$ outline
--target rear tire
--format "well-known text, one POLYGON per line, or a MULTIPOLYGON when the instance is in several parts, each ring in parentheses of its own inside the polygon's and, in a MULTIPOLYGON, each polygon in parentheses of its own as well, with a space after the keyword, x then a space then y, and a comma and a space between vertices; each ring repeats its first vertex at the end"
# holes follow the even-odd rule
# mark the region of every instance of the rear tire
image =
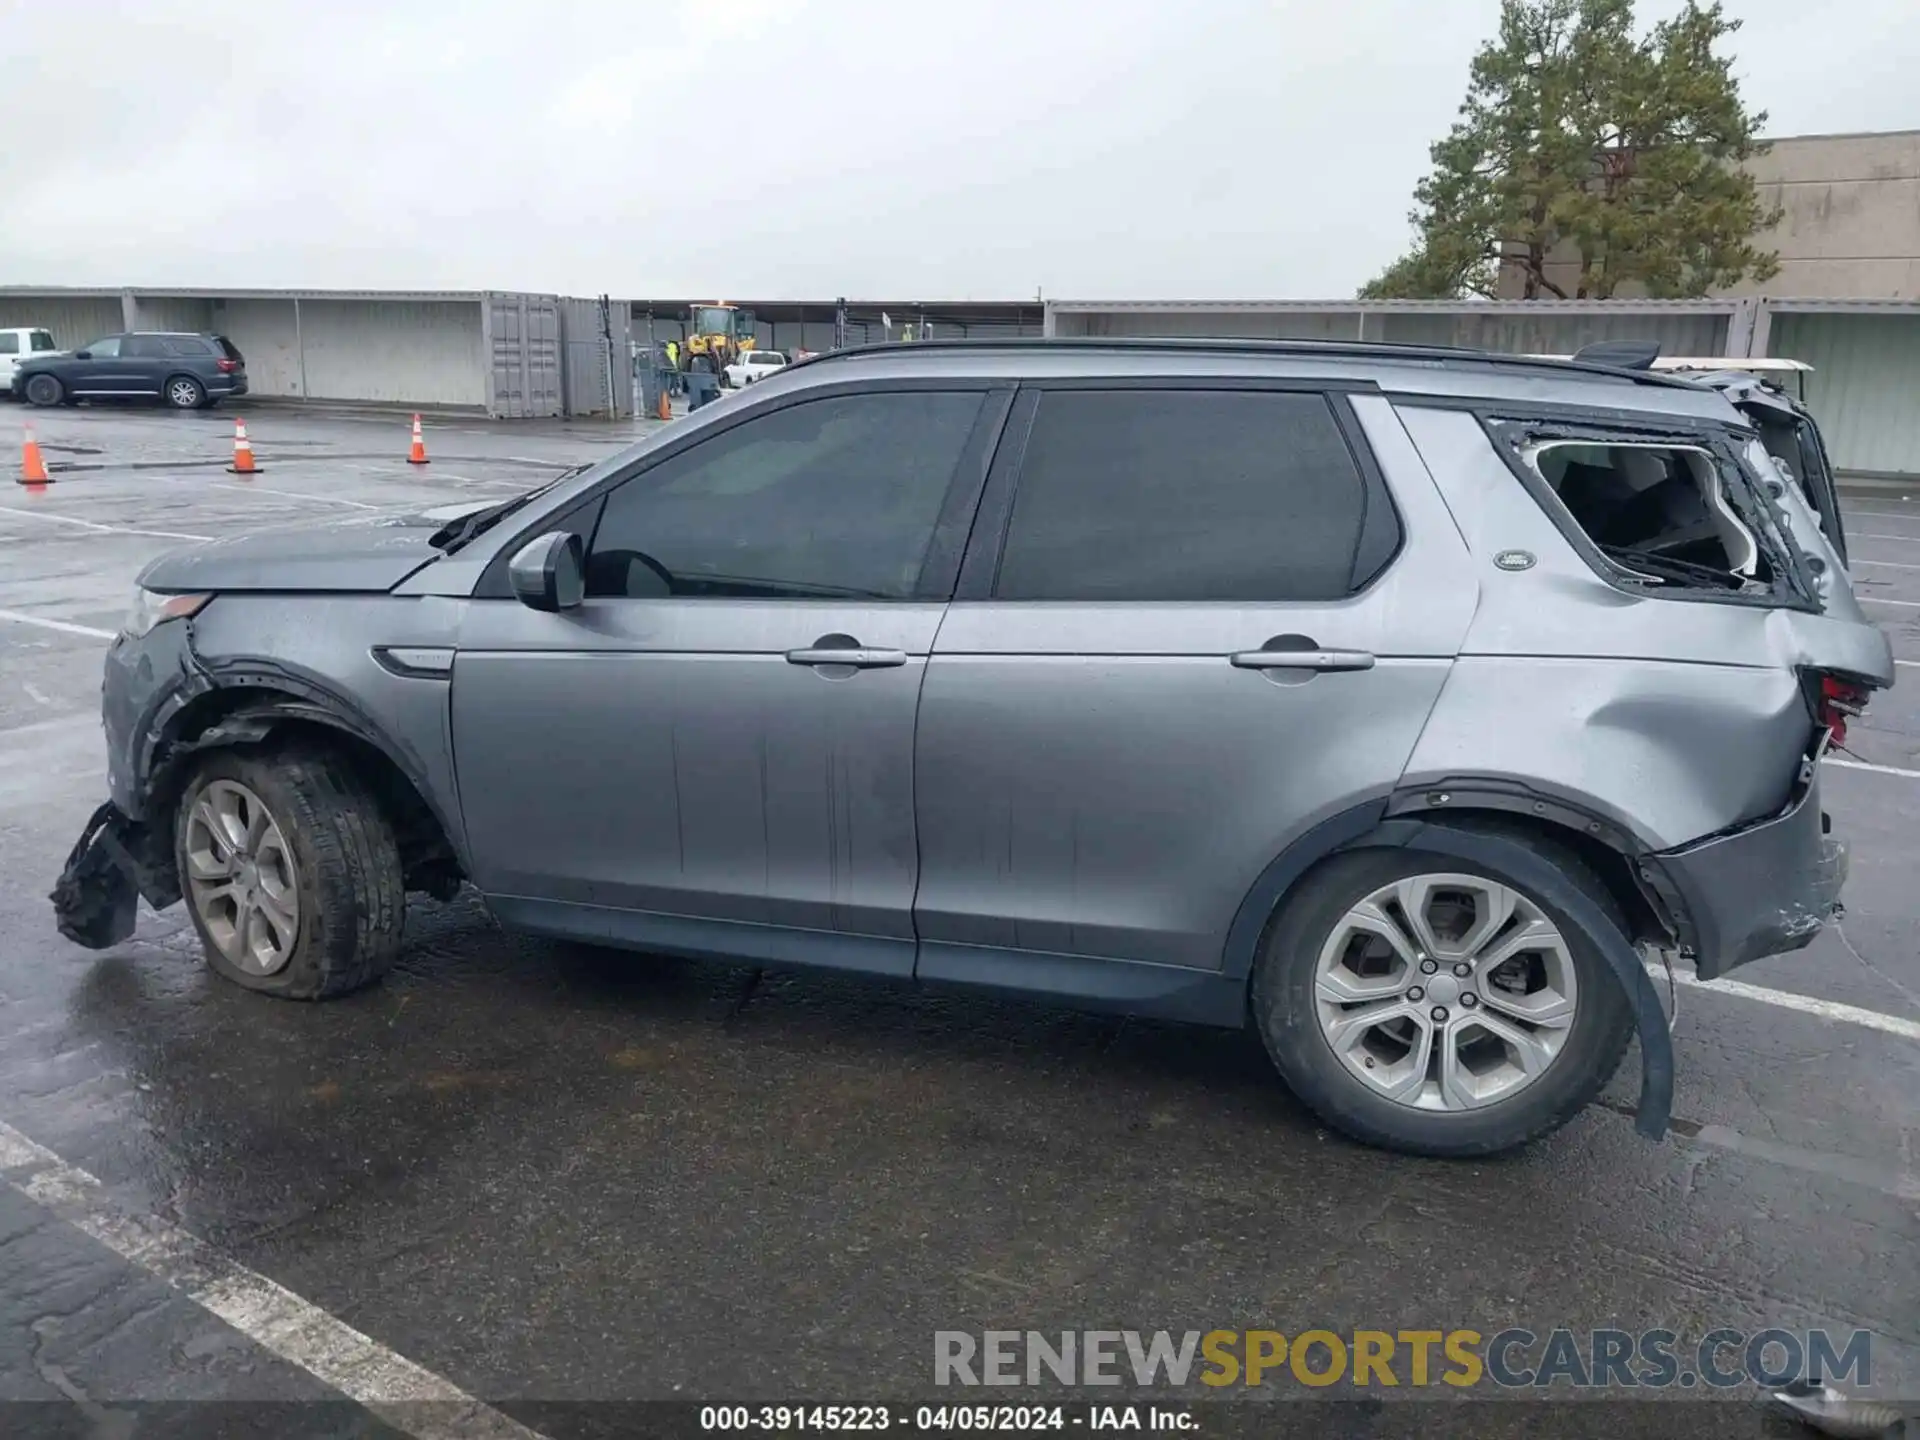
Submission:
POLYGON ((399 951, 406 908, 402 861, 393 829, 372 793, 341 759, 321 749, 299 747, 276 751, 216 750, 201 763, 181 796, 175 823, 175 854, 182 892, 211 969, 244 988, 289 999, 328 999, 372 984, 390 969, 399 951))
POLYGON ((33 375, 27 381, 25 387, 25 398, 36 407, 50 408, 66 402, 65 387, 59 379, 50 375, 33 375))
POLYGON ((206 388, 196 378, 186 375, 176 375, 168 379, 163 389, 163 398, 166 404, 174 409, 189 410, 201 408, 208 402, 206 388))
MULTIPOLYGON (((1578 930, 1548 895, 1532 895, 1503 875, 1431 854, 1379 848, 1338 856, 1304 878, 1272 924, 1255 970, 1251 1010, 1268 1053, 1290 1088, 1328 1125, 1364 1143, 1411 1154, 1444 1157, 1486 1156, 1515 1149, 1562 1126, 1596 1097, 1617 1070, 1633 1030, 1631 1004, 1594 938, 1578 930), (1558 1023, 1536 1024, 1516 1017, 1535 1010, 1558 1023), (1477 926, 1504 924, 1474 947, 1477 926), (1422 930, 1440 943, 1429 948, 1415 933, 1422 930), (1460 915, 1457 932, 1439 922, 1460 915)), ((1568 851, 1528 842, 1625 931, 1619 908, 1596 876, 1568 851)))

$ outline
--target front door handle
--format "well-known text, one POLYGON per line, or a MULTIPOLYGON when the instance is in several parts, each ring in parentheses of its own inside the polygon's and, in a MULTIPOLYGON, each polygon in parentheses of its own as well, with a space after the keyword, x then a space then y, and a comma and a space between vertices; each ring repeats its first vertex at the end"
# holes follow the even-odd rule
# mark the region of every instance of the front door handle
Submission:
POLYGON ((890 668, 904 666, 909 658, 906 651, 853 646, 843 647, 827 647, 815 646, 785 652, 788 663, 811 666, 839 666, 860 669, 890 668))
POLYGON ((1280 669, 1340 672, 1371 670, 1377 661, 1371 652, 1352 650, 1262 650, 1236 652, 1228 657, 1235 668, 1259 670, 1276 670, 1280 669))

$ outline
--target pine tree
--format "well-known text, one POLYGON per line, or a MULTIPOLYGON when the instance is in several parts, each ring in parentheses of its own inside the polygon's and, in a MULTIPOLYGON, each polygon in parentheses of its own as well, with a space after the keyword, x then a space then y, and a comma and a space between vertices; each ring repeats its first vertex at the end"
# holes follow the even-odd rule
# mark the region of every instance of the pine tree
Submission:
POLYGON ((1719 42, 1739 29, 1719 4, 1688 0, 1682 12, 1640 37, 1634 33, 1632 0, 1504 0, 1498 35, 1475 56, 1459 120, 1431 149, 1432 168, 1415 190, 1416 247, 1361 291, 1362 298, 1437 298, 1495 294, 1502 264, 1518 271, 1524 298, 1608 298, 1629 283, 1656 297, 1697 296, 1747 277, 1765 279, 1778 271, 1777 259, 1751 242, 1779 216, 1762 206, 1752 177, 1739 166, 1761 149, 1757 135, 1767 116, 1746 110, 1719 42))

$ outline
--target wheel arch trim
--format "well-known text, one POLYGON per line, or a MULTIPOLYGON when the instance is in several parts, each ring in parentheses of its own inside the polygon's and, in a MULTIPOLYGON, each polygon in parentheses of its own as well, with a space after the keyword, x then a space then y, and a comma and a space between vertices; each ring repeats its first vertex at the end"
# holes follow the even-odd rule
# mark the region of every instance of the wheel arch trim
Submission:
POLYGON ((410 748, 392 738, 362 710, 323 679, 303 668, 261 658, 200 663, 193 683, 177 693, 175 702, 161 707, 142 741, 138 772, 143 778, 143 800, 148 801, 190 755, 222 745, 249 745, 263 742, 282 721, 299 721, 317 724, 344 733, 376 750, 390 762, 427 807, 463 869, 468 865, 463 831, 449 815, 426 777, 426 768, 410 748), (212 695, 244 696, 249 691, 257 693, 257 700, 242 700, 191 740, 178 739, 180 717, 196 703, 212 695))
MULTIPOLYGON (((1655 1141, 1664 1137, 1670 1121, 1674 1079, 1674 1061, 1666 1014, 1647 970, 1631 940, 1605 911, 1518 837, 1447 825, 1438 806, 1409 805, 1404 791, 1358 803, 1319 822, 1293 839, 1264 869, 1243 900, 1229 929, 1222 970, 1227 979, 1249 986, 1262 938, 1287 895, 1312 867, 1336 853, 1373 848, 1415 849, 1500 870, 1550 901, 1596 941, 1607 964, 1626 993, 1641 1043, 1642 1081, 1635 1128, 1655 1141)), ((1447 802, 1452 811, 1484 808, 1466 805, 1463 798, 1476 793, 1470 783, 1444 792, 1461 799, 1447 802)), ((1635 876, 1643 876, 1642 852, 1628 855, 1635 876)), ((1489 807, 1543 817, 1546 812, 1532 812, 1530 799, 1524 812, 1510 806, 1489 807)))

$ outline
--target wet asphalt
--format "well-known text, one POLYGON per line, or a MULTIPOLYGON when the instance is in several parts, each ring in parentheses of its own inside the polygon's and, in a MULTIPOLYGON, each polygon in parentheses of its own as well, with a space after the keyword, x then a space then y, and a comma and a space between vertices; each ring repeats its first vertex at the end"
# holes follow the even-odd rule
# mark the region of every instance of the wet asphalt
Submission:
MULTIPOLYGON (((187 537, 526 488, 647 428, 432 420, 426 469, 407 467, 405 417, 326 415, 258 404, 244 411, 265 472, 250 482, 227 475, 232 415, 84 409, 32 415, 57 482, 45 493, 0 492, 0 608, 80 629, 0 622, 0 1120, 100 1179, 114 1203, 187 1231, 392 1350, 552 1435, 610 1433, 586 1401, 924 1397, 936 1329, 1596 1329, 1871 1330, 1880 1388, 1920 1395, 1920 1043, 1906 1035, 1701 988, 1679 991, 1677 1135, 1653 1145, 1631 1130, 1638 1063, 1630 1059, 1603 1104, 1516 1158, 1468 1164, 1396 1159, 1326 1134, 1278 1083, 1252 1039, 827 977, 607 952, 504 935, 475 900, 414 904, 403 964, 375 990, 317 1007, 256 999, 207 972, 182 912, 145 913, 133 940, 97 955, 59 938, 45 896, 106 781, 97 706, 101 654, 143 562, 187 537)), ((0 1184, 0 1402, 50 1401, 84 1433, 107 1433, 146 1402, 323 1399, 328 1388, 11 1189, 0 1184)), ((1853 758, 1882 770, 1830 768, 1826 803, 1856 847, 1847 921, 1804 952, 1741 969, 1743 983, 1920 1022, 1920 775, 1920 716, 1920 671, 1907 669, 1853 732, 1853 758)), ((1847 494, 1858 584, 1904 659, 1920 663, 1920 493, 1875 486, 1847 494)), ((1743 1389, 1677 1413, 1640 1396, 1603 1433, 1761 1434, 1754 1392, 1743 1389)), ((1351 1433, 1404 1433, 1390 1408, 1351 1433)), ((207 1414, 186 1410, 179 1434, 207 1433, 207 1414)), ((1558 1410, 1533 1434, 1574 1427, 1558 1410)))

